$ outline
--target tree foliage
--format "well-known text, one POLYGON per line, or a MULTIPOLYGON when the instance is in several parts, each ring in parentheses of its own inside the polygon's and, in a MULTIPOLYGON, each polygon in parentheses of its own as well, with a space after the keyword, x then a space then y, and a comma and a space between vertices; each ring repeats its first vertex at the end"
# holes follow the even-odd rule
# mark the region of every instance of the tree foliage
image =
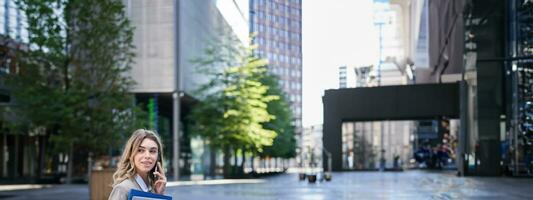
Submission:
POLYGON ((13 109, 17 116, 16 127, 28 130, 43 128, 51 135, 51 140, 57 149, 63 152, 68 145, 85 146, 96 152, 101 152, 112 146, 116 146, 123 133, 128 132, 135 127, 142 126, 142 120, 137 120, 145 117, 139 108, 134 106, 134 96, 129 92, 134 83, 128 75, 134 54, 132 41, 133 29, 124 13, 124 7, 120 0, 97 0, 89 2, 81 0, 18 0, 17 4, 26 16, 28 24, 29 42, 24 50, 19 51, 17 57, 18 71, 10 75, 7 81, 17 104, 13 109))
POLYGON ((268 112, 276 117, 272 120, 264 123, 264 127, 274 131, 278 134, 274 141, 272 146, 266 147, 264 151, 261 154, 262 157, 274 157, 291 158, 296 155, 295 127, 291 123, 293 120, 293 115, 291 111, 290 106, 285 93, 281 88, 278 82, 279 78, 272 74, 268 74, 261 79, 261 82, 269 87, 266 95, 280 96, 278 99, 268 102, 267 107, 268 112))
POLYGON ((239 46, 237 39, 228 37, 206 48, 203 57, 194 60, 200 72, 206 75, 209 81, 200 86, 196 92, 202 100, 192 110, 191 118, 195 123, 193 127, 193 133, 207 139, 213 148, 239 148, 244 147, 259 151, 262 151, 265 146, 271 146, 276 135, 275 131, 264 128, 263 124, 274 118, 267 110, 268 103, 280 97, 267 94, 268 87, 260 81, 266 74, 266 61, 258 58, 252 54, 253 46, 248 48, 239 46))

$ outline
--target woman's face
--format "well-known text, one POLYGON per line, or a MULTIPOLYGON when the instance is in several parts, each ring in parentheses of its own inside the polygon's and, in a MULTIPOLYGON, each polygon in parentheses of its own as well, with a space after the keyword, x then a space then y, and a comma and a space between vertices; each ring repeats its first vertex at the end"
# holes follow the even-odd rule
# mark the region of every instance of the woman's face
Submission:
POLYGON ((134 161, 136 172, 140 174, 147 174, 156 164, 156 163, 158 156, 158 147, 156 142, 150 139, 145 138, 141 143, 134 157, 134 161))

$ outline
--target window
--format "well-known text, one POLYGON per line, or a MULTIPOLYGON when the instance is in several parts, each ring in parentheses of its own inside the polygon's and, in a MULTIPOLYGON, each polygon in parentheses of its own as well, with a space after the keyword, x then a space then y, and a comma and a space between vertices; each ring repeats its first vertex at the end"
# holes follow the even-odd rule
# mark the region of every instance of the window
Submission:
POLYGON ((5 17, 6 9, 5 11, 4 1, 6 0, 0 0, 0 34, 5 34, 5 29, 4 27, 6 22, 5 21, 5 17))
POLYGON ((7 23, 8 27, 8 31, 7 32, 11 38, 17 38, 17 32, 16 34, 17 24, 17 10, 19 10, 15 8, 15 2, 11 1, 7 1, 6 4, 9 4, 5 7, 9 7, 7 12, 9 19, 7 23))
MULTIPOLYGON (((295 113, 296 115, 300 115, 301 113, 301 108, 297 107, 299 108, 296 108, 296 112, 295 113)), ((298 124, 298 121, 297 122, 298 124)))

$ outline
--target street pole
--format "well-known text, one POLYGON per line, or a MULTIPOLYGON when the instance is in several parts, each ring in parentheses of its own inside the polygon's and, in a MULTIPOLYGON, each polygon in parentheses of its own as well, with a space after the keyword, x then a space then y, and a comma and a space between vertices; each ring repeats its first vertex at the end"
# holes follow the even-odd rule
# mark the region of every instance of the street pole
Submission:
POLYGON ((377 24, 379 28, 379 61, 378 65, 377 74, 378 87, 381 86, 381 66, 383 62, 382 56, 383 46, 383 38, 382 27, 384 23, 377 23, 377 24))
POLYGON ((180 27, 180 19, 179 15, 180 11, 180 0, 174 0, 174 40, 174 52, 175 60, 174 58, 175 80, 175 87, 172 95, 173 107, 173 138, 172 142, 173 144, 173 161, 172 165, 173 173, 173 179, 178 182, 179 179, 179 170, 180 148, 179 141, 180 133, 180 80, 181 82, 180 73, 180 38, 180 33, 179 35, 180 27))
MULTIPOLYGON (((379 30, 379 60, 377 70, 377 86, 380 87, 381 85, 381 66, 383 62, 382 56, 383 46, 383 28, 384 22, 379 22, 381 23, 377 23, 379 30)), ((380 124, 380 144, 381 148, 380 157, 380 171, 384 171, 385 167, 385 159, 384 155, 385 151, 384 146, 384 134, 383 130, 384 128, 383 123, 385 122, 381 121, 380 124)))
POLYGON ((180 129, 179 125, 180 117, 179 115, 180 111, 179 106, 180 108, 179 92, 174 92, 172 96, 173 96, 173 149, 173 167, 174 177, 173 177, 175 181, 179 180, 179 163, 180 155, 179 157, 180 152, 179 145, 180 140, 179 139, 179 129, 180 129))

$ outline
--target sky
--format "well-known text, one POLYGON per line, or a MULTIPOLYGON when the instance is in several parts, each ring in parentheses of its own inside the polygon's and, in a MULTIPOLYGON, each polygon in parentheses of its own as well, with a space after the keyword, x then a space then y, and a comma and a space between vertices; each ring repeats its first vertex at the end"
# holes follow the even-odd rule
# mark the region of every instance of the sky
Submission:
POLYGON ((369 65, 375 63, 378 58, 379 33, 373 25, 373 21, 372 0, 329 0, 325 1, 317 0, 306 0, 302 2, 302 45, 303 67, 303 116, 302 123, 304 128, 313 125, 319 125, 323 123, 323 110, 322 97, 325 90, 338 88, 338 67, 343 65, 352 66, 356 66, 369 65))

